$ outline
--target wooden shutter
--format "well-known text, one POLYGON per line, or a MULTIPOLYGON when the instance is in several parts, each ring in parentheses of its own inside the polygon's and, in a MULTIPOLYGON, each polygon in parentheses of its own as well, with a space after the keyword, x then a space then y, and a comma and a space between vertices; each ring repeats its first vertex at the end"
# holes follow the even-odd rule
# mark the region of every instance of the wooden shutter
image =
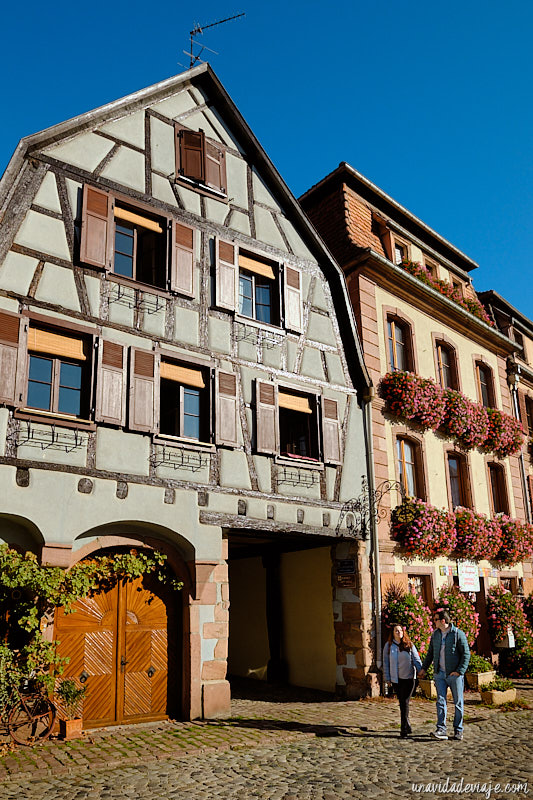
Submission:
POLYGON ((226 165, 225 154, 226 153, 207 141, 206 144, 205 159, 206 171, 205 184, 226 194, 226 165))
POLYGON ((125 349, 123 345, 105 340, 100 338, 98 345, 96 401, 95 420, 121 426, 125 426, 126 418, 127 370, 125 349))
POLYGON ((28 321, 16 314, 0 310, 0 403, 16 406, 22 405, 24 401, 24 387, 26 371, 26 344, 28 321))
POLYGON ((341 447, 340 426, 338 416, 338 405, 337 401, 326 398, 322 398, 322 420, 323 442, 323 459, 325 463, 338 464, 342 463, 341 447))
POLYGON ((216 239, 216 305, 232 311, 236 311, 238 293, 237 289, 238 281, 238 250, 237 246, 231 243, 216 239))
POLYGON ((238 441, 237 387, 235 374, 217 371, 216 378, 216 436, 215 440, 217 444, 223 444, 237 447, 238 441))
POLYGON ((275 454, 278 452, 279 432, 278 407, 278 390, 275 384, 256 379, 256 448, 259 453, 275 454))
POLYGON ((159 425, 159 368, 160 356, 154 352, 138 349, 131 347, 130 352, 130 374, 129 397, 128 427, 132 430, 147 432, 157 432, 159 425))
POLYGON ((172 251, 171 274, 171 282, 170 287, 172 290, 189 297, 194 297, 195 234, 195 230, 188 226, 174 221, 172 228, 172 251))
POLYGON ((286 266, 284 270, 284 297, 285 319, 285 327, 289 330, 302 333, 303 329, 302 285, 302 278, 301 271, 294 267, 290 267, 286 266))
POLYGON ((176 148, 177 166, 176 175, 182 175, 189 178, 203 182, 205 181, 205 135, 202 131, 196 132, 176 126, 176 148))
POLYGON ((81 232, 80 259, 83 263, 102 268, 111 268, 112 250, 113 220, 112 199, 108 192, 85 185, 83 192, 83 198, 81 232))

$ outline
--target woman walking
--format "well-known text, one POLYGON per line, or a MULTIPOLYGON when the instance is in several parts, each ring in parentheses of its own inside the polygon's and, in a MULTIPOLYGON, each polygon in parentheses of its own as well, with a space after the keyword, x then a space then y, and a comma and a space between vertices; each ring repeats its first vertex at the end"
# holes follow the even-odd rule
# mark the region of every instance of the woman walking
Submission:
POLYGON ((409 701, 414 691, 416 675, 423 666, 416 648, 412 643, 404 626, 396 622, 393 626, 383 652, 384 675, 386 684, 392 686, 399 701, 401 718, 401 737, 405 738, 412 732, 409 720, 409 701))

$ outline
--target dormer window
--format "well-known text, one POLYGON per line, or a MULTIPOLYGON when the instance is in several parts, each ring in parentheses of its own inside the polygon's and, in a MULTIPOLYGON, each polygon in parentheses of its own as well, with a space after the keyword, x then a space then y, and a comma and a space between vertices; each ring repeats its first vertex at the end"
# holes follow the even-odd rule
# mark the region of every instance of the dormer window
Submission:
POLYGON ((403 261, 407 259, 407 250, 406 246, 401 243, 395 241, 394 246, 394 257, 396 265, 401 265, 403 261))
POLYGON ((193 131, 176 122, 175 128, 176 140, 176 180, 181 180, 195 188, 205 189, 216 194, 227 195, 225 155, 225 151, 216 143, 207 139, 203 130, 193 131))

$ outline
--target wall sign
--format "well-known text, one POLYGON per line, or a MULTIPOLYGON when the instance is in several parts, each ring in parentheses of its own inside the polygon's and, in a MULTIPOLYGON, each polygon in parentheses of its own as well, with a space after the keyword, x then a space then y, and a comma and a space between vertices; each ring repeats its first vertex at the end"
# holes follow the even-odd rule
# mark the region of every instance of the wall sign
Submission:
POLYGON ((477 563, 470 561, 458 561, 459 589, 464 592, 480 592, 479 572, 477 563))

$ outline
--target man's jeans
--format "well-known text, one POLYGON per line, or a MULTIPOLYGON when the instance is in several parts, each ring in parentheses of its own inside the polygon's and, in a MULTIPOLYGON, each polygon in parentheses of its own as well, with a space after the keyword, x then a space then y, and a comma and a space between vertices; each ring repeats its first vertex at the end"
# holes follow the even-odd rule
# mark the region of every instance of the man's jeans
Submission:
POLYGON ((450 675, 446 676, 445 672, 441 670, 434 677, 437 693, 437 730, 446 732, 446 725, 447 705, 446 696, 448 686, 452 693, 455 709, 453 725, 456 732, 463 732, 464 702, 463 698, 464 692, 464 675, 454 676, 450 675))

